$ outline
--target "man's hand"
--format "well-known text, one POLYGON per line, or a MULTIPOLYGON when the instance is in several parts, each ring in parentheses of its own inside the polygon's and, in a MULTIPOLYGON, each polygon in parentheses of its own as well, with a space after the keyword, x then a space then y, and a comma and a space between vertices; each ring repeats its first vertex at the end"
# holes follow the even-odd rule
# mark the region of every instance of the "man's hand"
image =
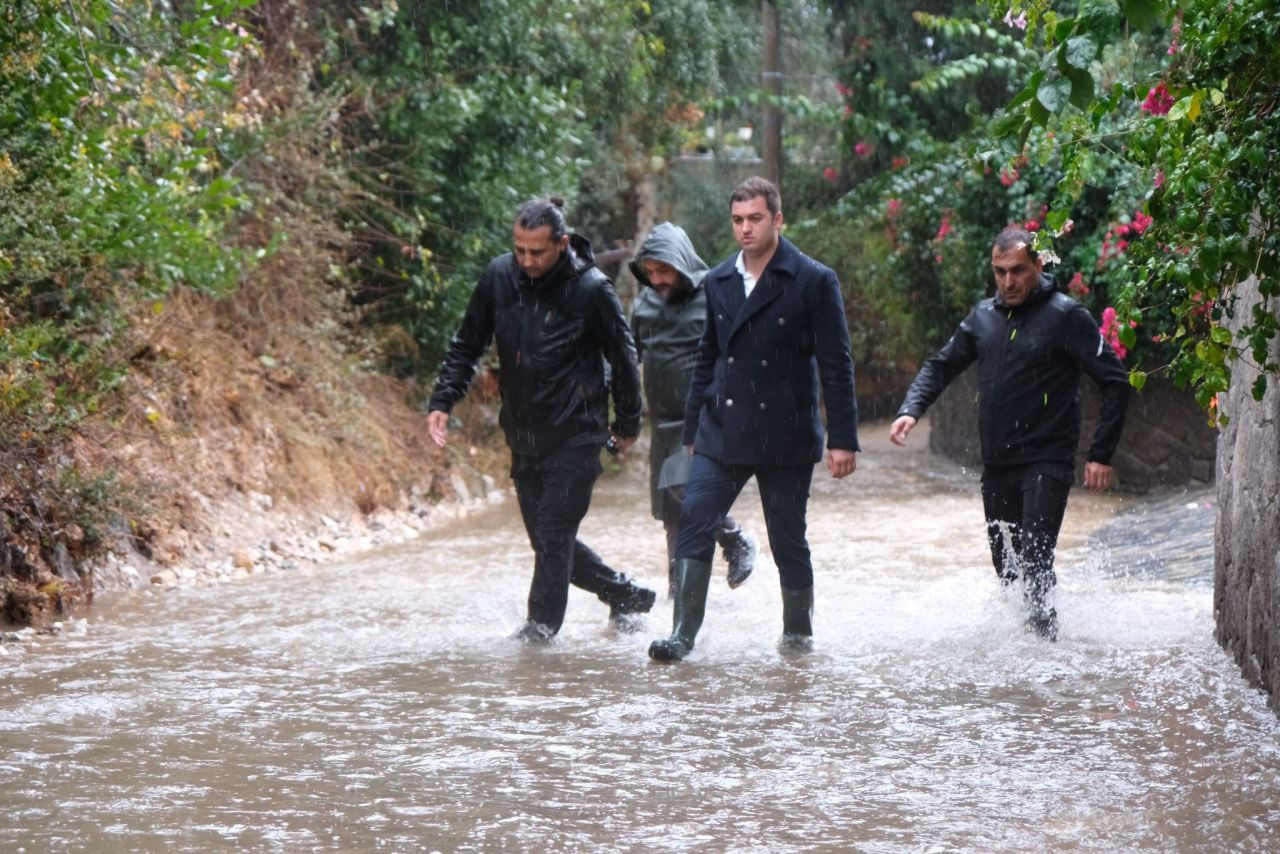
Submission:
POLYGON ((1100 492, 1108 488, 1112 480, 1113 470, 1111 466, 1095 462, 1087 462, 1084 469, 1084 481, 1086 488, 1092 491, 1100 492))
POLYGON ((428 412, 427 420, 428 430, 433 441, 440 447, 444 447, 446 443, 446 434, 448 427, 449 413, 438 410, 428 412))
POLYGON ((636 442, 638 436, 626 437, 621 436, 611 430, 610 435, 616 444, 618 453, 623 453, 636 442))
POLYGON ((917 423, 917 419, 909 415, 902 415, 892 423, 890 433, 890 439, 893 444, 901 446, 905 446, 908 435, 917 423))
POLYGON ((833 478, 839 479, 853 473, 856 468, 856 452, 843 449, 830 448, 827 455, 827 466, 833 478))

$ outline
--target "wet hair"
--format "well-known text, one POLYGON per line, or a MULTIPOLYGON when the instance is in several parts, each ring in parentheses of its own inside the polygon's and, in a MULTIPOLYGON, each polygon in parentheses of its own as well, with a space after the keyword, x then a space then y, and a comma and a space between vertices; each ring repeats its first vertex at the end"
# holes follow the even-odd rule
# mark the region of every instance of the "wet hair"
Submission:
POLYGON ((780 193, 776 185, 764 178, 757 176, 753 176, 743 181, 732 193, 730 199, 730 204, 748 201, 756 197, 763 197, 771 215, 776 216, 781 208, 780 193))
POLYGON ((518 210, 515 222, 522 230, 533 231, 545 226, 550 228, 552 241, 558 241, 567 234, 567 226, 563 212, 564 198, 556 196, 538 198, 525 202, 518 210))
POLYGON ((1023 248, 1032 262, 1038 259, 1038 254, 1034 248, 1034 238, 1028 231, 1020 227, 1011 225, 1002 230, 995 239, 993 249, 1003 252, 1015 251, 1023 248))

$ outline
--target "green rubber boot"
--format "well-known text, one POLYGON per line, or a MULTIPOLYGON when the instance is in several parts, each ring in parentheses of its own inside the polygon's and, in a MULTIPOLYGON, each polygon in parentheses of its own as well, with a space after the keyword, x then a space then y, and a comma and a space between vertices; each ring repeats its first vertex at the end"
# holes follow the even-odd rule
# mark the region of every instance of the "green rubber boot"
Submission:
POLYGON ((813 586, 799 590, 790 590, 785 587, 781 589, 783 606, 783 634, 781 643, 782 649, 794 651, 807 651, 812 649, 812 615, 814 599, 813 586))
POLYGON ((673 608, 673 630, 670 638, 652 641, 649 650, 649 657, 656 661, 668 662, 681 660, 693 650, 695 637, 704 619, 706 600, 711 572, 711 563, 688 559, 676 559, 674 563, 676 590, 673 608))

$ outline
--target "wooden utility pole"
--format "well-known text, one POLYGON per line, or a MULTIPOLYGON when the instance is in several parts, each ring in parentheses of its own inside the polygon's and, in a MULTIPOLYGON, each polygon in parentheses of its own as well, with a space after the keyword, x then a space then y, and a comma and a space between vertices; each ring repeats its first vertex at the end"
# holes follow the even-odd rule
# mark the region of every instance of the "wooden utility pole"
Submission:
POLYGON ((768 0, 763 0, 761 9, 763 29, 763 53, 762 90, 766 99, 764 107, 764 124, 762 142, 762 175, 781 189, 782 169, 782 115, 780 107, 782 88, 780 18, 777 7, 768 0))

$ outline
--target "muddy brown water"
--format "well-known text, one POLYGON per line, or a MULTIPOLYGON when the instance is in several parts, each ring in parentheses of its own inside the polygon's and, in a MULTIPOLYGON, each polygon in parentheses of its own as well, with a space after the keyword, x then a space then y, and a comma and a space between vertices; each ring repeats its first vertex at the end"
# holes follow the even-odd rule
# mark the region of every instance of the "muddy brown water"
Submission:
MULTIPOLYGON (((1049 646, 1022 631, 1016 600, 998 592, 984 542, 976 477, 920 449, 890 450, 876 426, 854 477, 837 484, 819 471, 809 512, 817 578, 816 651, 800 658, 779 654, 780 596, 766 546, 755 578, 730 592, 717 565, 705 627, 693 657, 679 666, 652 665, 644 649, 669 629, 670 609, 663 602, 637 635, 609 629, 604 605, 575 590, 564 632, 547 648, 524 648, 509 638, 522 619, 531 561, 511 500, 416 541, 339 565, 260 576, 214 588, 106 597, 69 633, 14 646, 0 662, 0 849, 10 851, 405 850, 1008 851, 1049 850, 1263 851, 1280 849, 1280 724, 1213 640, 1209 498, 1203 494, 1133 497, 1073 493, 1059 553, 1061 641, 1049 646)), ((649 518, 640 472, 602 480, 582 538, 654 587, 664 584, 661 525, 649 518)), ((764 535, 758 500, 750 486, 736 510, 753 532, 764 535)))

